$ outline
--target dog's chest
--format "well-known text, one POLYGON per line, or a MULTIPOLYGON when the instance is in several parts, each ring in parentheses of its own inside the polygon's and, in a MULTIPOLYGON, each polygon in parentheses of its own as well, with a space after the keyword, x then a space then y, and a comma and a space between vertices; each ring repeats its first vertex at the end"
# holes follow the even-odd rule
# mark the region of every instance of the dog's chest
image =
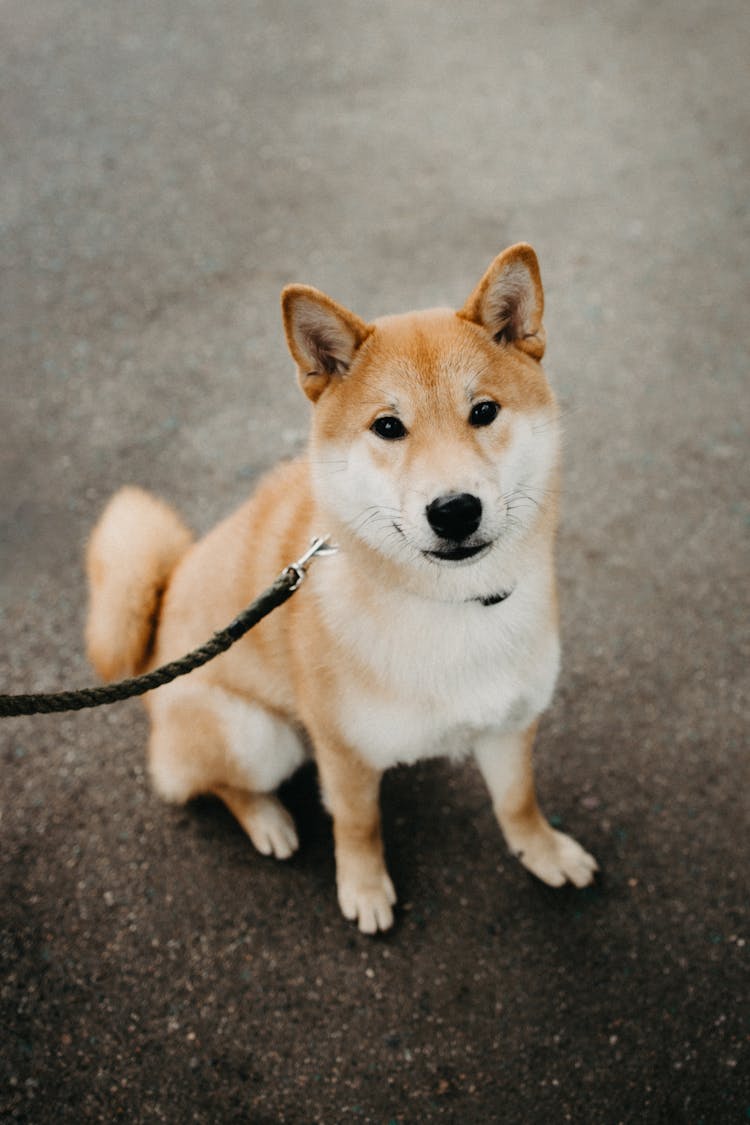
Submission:
POLYGON ((339 673, 337 700, 331 701, 341 733, 347 741, 379 768, 432 756, 461 756, 469 751, 478 733, 492 727, 500 731, 523 729, 549 704, 559 664, 557 633, 547 605, 521 591, 499 605, 485 607, 478 604, 448 606, 415 600, 382 607, 378 613, 344 615, 333 609, 337 639, 351 659, 350 673, 339 673))

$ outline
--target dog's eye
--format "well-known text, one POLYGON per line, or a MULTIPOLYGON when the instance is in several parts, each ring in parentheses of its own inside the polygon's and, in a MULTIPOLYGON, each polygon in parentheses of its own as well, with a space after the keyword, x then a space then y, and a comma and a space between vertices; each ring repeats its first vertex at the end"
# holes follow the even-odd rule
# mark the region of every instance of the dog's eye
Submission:
POLYGON ((490 399, 476 403, 472 408, 469 417, 469 424, 476 428, 490 425, 495 419, 500 411, 500 405, 490 399))
POLYGON ((394 416, 381 416, 376 419, 370 427, 371 431, 384 440, 399 440, 407 437, 407 431, 400 419, 394 416))

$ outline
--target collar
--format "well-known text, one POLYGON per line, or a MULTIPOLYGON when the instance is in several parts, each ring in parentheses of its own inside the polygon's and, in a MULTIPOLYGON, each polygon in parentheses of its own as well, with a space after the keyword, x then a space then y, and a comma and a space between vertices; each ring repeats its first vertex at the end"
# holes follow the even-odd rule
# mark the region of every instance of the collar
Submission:
POLYGON ((513 591, 514 587, 510 588, 512 589, 499 591, 498 593, 482 597, 477 597, 469 600, 477 602, 484 606, 494 606, 504 601, 510 596, 513 591))

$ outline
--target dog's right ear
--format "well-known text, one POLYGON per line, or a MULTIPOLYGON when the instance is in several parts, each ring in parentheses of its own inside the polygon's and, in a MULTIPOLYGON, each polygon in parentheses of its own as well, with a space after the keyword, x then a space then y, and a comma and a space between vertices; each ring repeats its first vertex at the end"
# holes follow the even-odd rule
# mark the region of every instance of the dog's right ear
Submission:
POLYGON ((289 349, 298 367, 300 385, 307 396, 315 403, 333 378, 347 373, 358 349, 373 329, 352 313, 315 288, 301 285, 290 285, 283 290, 281 299, 283 319, 289 349))

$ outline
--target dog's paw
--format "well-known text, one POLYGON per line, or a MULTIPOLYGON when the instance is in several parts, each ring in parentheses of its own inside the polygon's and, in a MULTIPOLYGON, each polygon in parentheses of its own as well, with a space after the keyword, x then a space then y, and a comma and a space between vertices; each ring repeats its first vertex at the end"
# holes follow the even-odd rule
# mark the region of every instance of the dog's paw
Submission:
POLYGON ((521 846, 516 846, 512 849, 523 866, 548 885, 558 887, 570 881, 577 887, 582 888, 591 884, 598 869, 597 861, 579 845, 573 838, 546 825, 545 830, 524 841, 521 846))
POLYGON ((294 822, 289 812, 278 799, 270 795, 256 795, 252 803, 243 816, 243 826, 257 850, 264 855, 272 856, 278 859, 289 859, 298 849, 298 838, 294 822))
POLYGON ((346 919, 357 922, 361 933, 370 934, 388 930, 393 924, 393 906, 396 901, 396 894, 392 882, 384 870, 379 878, 366 880, 340 879, 338 885, 338 898, 341 910, 346 919))

